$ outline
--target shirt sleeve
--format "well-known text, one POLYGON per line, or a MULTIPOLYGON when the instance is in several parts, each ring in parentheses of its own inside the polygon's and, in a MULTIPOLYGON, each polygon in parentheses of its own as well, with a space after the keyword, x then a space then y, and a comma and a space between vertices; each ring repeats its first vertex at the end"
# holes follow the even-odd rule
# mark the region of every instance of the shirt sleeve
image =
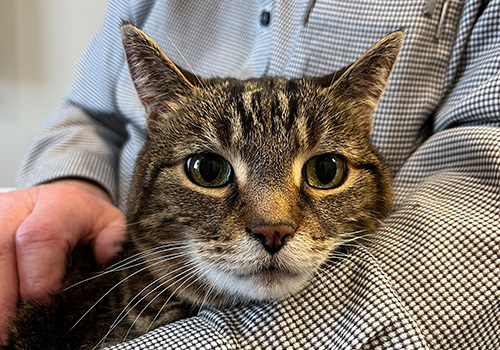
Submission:
POLYGON ((133 21, 127 1, 109 1, 108 9, 100 29, 89 45, 82 57, 69 90, 66 95, 63 103, 49 115, 39 133, 32 141, 18 176, 18 187, 25 188, 59 178, 72 177, 86 178, 102 186, 116 199, 117 191, 117 165, 119 161, 120 151, 127 138, 126 121, 116 107, 116 92, 115 87, 119 72, 124 67, 124 62, 119 29, 123 21, 133 21))

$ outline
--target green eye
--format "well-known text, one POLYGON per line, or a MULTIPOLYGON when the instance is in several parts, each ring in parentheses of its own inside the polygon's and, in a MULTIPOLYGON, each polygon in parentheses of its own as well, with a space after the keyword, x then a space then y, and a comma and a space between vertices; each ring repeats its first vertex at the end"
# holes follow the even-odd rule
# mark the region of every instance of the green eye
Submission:
POLYGON ((222 157, 211 153, 207 153, 205 154, 201 154, 195 155, 187 159, 186 168, 187 173, 192 182, 203 187, 221 187, 227 184, 231 181, 232 173, 231 165, 222 157))
POLYGON ((336 155, 328 154, 324 154, 312 158, 305 163, 304 172, 305 179, 310 186, 319 189, 331 189, 340 186, 343 182, 347 174, 346 165, 343 159, 336 155))

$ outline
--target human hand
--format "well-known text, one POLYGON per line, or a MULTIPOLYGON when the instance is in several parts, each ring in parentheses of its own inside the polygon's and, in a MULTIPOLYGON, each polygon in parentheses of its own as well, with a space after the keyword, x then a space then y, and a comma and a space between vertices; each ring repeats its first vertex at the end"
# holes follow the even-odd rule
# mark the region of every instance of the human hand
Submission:
POLYGON ((19 297, 26 299, 42 299, 59 290, 65 271, 67 258, 76 245, 90 244, 97 262, 102 264, 115 256, 126 237, 126 222, 123 213, 113 205, 107 193, 98 186, 83 180, 62 180, 42 185, 25 190, 21 190, 0 194, 0 345, 6 345, 9 324, 16 311, 16 307, 19 297))

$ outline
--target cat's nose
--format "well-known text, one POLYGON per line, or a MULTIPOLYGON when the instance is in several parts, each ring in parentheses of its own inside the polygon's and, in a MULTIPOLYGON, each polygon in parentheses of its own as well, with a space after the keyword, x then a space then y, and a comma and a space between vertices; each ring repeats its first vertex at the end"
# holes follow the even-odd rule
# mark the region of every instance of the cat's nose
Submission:
POLYGON ((278 252, 286 242, 294 236, 295 230, 291 225, 260 225, 254 226, 251 230, 251 234, 261 242, 264 247, 269 253, 273 254, 278 252))

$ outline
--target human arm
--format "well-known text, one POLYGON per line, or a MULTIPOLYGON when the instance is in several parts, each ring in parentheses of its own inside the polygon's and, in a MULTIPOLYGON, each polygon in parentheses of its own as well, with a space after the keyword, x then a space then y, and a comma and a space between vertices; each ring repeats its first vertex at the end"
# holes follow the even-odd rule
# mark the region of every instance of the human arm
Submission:
POLYGON ((99 79, 110 79, 118 72, 121 49, 119 42, 112 46, 107 44, 114 38, 103 39, 115 24, 118 29, 121 21, 129 18, 127 2, 110 2, 110 6, 117 16, 106 16, 102 30, 89 46, 76 74, 73 85, 62 104, 49 116, 42 129, 32 142, 29 153, 21 170, 18 186, 23 189, 0 195, 0 339, 5 339, 9 319, 13 316, 18 298, 46 298, 49 292, 57 291, 66 266, 66 258, 76 244, 92 244, 98 260, 103 261, 110 258, 124 238, 125 222, 123 213, 113 205, 117 203, 117 165, 122 144, 127 136, 124 129, 125 121, 115 107, 112 89, 109 85, 100 87, 99 79), (89 67, 89 61, 93 61, 93 76, 85 73, 89 67))

